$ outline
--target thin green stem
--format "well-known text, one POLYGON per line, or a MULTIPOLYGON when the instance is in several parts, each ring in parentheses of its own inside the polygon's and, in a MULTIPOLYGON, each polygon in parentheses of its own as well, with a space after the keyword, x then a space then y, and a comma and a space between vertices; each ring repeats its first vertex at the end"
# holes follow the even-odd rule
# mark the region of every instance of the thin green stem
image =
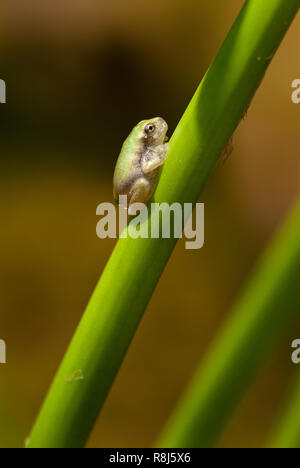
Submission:
MULTIPOLYGON (((84 445, 93 426, 157 283, 176 243, 175 239, 134 239, 128 238, 119 240, 107 264, 53 383, 30 436, 28 447, 80 447, 84 445), (80 375, 81 379, 71 379, 75 375, 80 375)), ((154 198, 156 202, 190 202, 195 203, 224 146, 229 139, 247 108, 274 54, 298 9, 300 0, 248 0, 218 54, 199 87, 180 122, 170 142, 170 150, 154 198)))
POLYGON ((286 409, 280 422, 279 426, 274 434, 270 444, 271 448, 300 448, 300 378, 296 383, 294 391, 293 391, 286 409))
POLYGON ((196 374, 188 389, 172 415, 158 443, 159 447, 211 447, 216 443, 230 416, 253 378, 279 336, 284 331, 300 308, 300 291, 299 287, 300 267, 300 202, 288 220, 266 252, 251 281, 232 312, 228 321, 220 333, 196 374))

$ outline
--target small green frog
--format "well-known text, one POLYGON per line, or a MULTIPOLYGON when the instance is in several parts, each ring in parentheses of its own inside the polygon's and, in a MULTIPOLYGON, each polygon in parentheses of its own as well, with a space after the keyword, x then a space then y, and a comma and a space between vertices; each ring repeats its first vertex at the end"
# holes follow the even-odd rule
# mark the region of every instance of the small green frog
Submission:
POLYGON ((119 202, 119 195, 127 195, 127 200, 128 212, 130 215, 130 205, 137 202, 146 204, 151 197, 155 189, 159 171, 159 167, 163 165, 167 156, 168 146, 166 134, 168 129, 168 125, 163 118, 158 117, 148 120, 144 120, 137 124, 125 141, 123 145, 115 167, 113 183, 113 192, 115 200, 119 202))

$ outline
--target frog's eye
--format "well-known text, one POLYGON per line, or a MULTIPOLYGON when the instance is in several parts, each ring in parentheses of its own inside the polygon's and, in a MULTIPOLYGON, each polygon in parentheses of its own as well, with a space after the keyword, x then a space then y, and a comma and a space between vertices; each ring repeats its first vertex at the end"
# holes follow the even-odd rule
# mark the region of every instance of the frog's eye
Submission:
POLYGON ((155 129, 155 125, 151 123, 148 123, 145 127, 145 133, 147 134, 151 134, 153 133, 155 129))

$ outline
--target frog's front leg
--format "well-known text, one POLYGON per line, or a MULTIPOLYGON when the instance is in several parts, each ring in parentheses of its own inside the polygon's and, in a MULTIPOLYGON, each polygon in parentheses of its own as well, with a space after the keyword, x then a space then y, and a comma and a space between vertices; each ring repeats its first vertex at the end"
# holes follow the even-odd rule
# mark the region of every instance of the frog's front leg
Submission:
POLYGON ((156 146, 155 148, 150 148, 146 151, 142 161, 142 169, 145 174, 146 174, 153 171, 159 167, 159 166, 163 165, 166 159, 168 148, 169 147, 167 143, 156 146))

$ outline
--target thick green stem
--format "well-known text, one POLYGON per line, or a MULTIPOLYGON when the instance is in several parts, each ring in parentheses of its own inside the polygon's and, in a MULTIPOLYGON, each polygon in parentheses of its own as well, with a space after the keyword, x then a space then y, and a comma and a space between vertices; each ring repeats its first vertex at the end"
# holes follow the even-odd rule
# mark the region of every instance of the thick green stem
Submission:
POLYGON ((300 306, 300 291, 299 287, 300 267, 300 203, 265 254, 249 285, 234 309, 230 317, 194 378, 171 418, 158 444, 162 447, 210 447, 214 445, 238 402, 277 339, 290 323, 291 319, 298 313, 300 306))
MULTIPOLYGON (((119 240, 103 273, 54 381, 31 434, 28 447, 79 447, 84 445, 92 428, 156 285, 176 243, 174 239, 127 239, 119 240), (81 379, 71 379, 75 375, 80 375, 81 379)), ((218 54, 199 87, 180 122, 170 142, 170 150, 155 195, 155 202, 190 202, 195 203, 224 146, 232 134, 248 106, 274 54, 299 7, 300 0, 248 0, 218 54)))

